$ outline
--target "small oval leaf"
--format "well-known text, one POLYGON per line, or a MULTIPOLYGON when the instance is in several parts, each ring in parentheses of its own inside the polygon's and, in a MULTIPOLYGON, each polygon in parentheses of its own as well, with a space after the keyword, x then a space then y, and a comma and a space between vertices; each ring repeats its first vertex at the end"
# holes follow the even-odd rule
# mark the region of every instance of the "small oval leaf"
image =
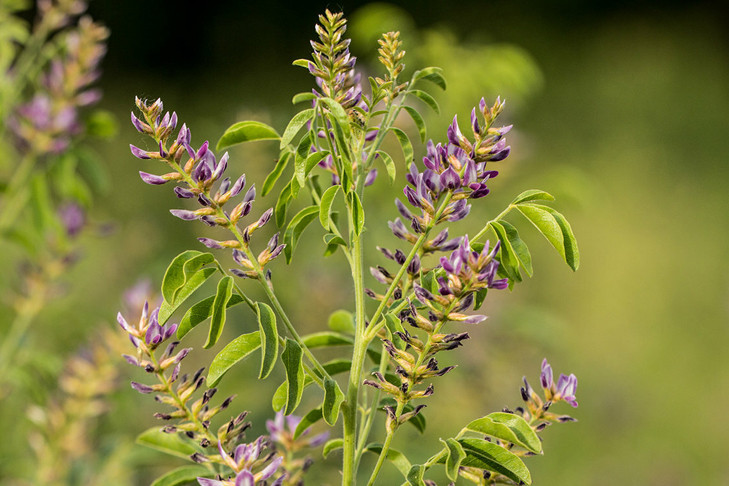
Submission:
POLYGON ((195 481, 199 477, 212 477, 213 473, 206 467, 199 465, 190 465, 177 468, 161 476, 154 481, 150 486, 176 486, 190 483, 195 481))
POLYGON ((331 426, 335 425, 338 418, 341 405, 345 399, 344 395, 336 381, 328 377, 324 379, 324 384, 325 394, 320 413, 321 413, 326 423, 331 426))
POLYGON ((217 342, 221 335, 225 324, 227 313, 227 304, 232 297, 233 279, 231 276, 224 276, 218 283, 216 294, 213 302, 211 320, 209 331, 208 338, 204 346, 207 349, 211 347, 217 342))
MULTIPOLYGON (((193 305, 186 313, 180 323, 177 330, 177 337, 179 340, 200 323, 211 317, 215 296, 211 296, 193 305)), ((227 308, 232 307, 244 301, 243 297, 238 294, 233 294, 227 304, 227 308)))
POLYGON ((206 381, 209 387, 216 386, 224 375, 236 364, 248 356, 260 347, 261 341, 259 330, 254 332, 241 335, 236 338, 225 346, 216 356, 213 360, 210 366, 206 381))
POLYGON ((353 314, 348 311, 339 309, 331 314, 328 319, 328 327, 333 331, 341 333, 354 334, 355 329, 354 318, 353 314))
MULTIPOLYGON (((410 462, 403 453, 395 449, 389 448, 387 454, 386 459, 392 463, 405 478, 410 471, 412 466, 410 462)), ((365 450, 373 453, 379 456, 382 452, 382 444, 376 443, 372 443, 367 445, 365 450)))
POLYGON ((515 205, 518 204, 536 200, 548 200, 552 201, 556 199, 550 194, 544 191, 536 189, 533 189, 522 192, 510 203, 515 205))
POLYGON ((448 453, 445 462, 446 476, 452 481, 456 481, 458 477, 458 474, 461 463, 466 456, 466 454, 461 445, 453 438, 449 438, 444 441, 441 439, 448 453))
POLYGON ((529 471, 520 458, 506 449, 494 443, 482 439, 469 438, 458 440, 467 456, 461 463, 462 466, 479 468, 499 473, 517 482, 522 482, 528 485, 531 485, 531 476, 529 471))
POLYGON ((286 403, 284 409, 284 415, 289 415, 293 413, 300 402, 303 393, 304 385, 304 373, 302 365, 302 350, 299 344, 287 337, 285 348, 282 354, 282 359, 286 372, 286 403))
POLYGON ((302 417, 294 432, 293 439, 295 440, 301 436, 306 430, 317 422, 322 419, 322 410, 319 408, 317 408, 312 410, 302 417))
POLYGON ((230 146, 246 142, 261 140, 277 140, 281 138, 275 129, 263 123, 255 121, 243 121, 234 124, 227 129, 219 140, 216 146, 216 151, 230 146))
POLYGON ((280 147, 282 149, 287 146, 306 123, 314 117, 314 108, 309 108, 298 113, 293 117, 287 126, 281 138, 280 147))
POLYGON ((161 427, 153 427, 141 433, 136 439, 136 443, 140 444, 165 453, 171 455, 187 459, 193 454, 198 451, 197 448, 177 434, 169 434, 162 432, 161 427))
POLYGON ((418 111, 414 108, 410 106, 404 106, 403 108, 406 110, 413 120, 418 130, 422 143, 425 143, 427 139, 426 125, 422 117, 418 111))
POLYGON ((411 143, 406 133, 400 129, 393 126, 390 130, 395 134, 399 141, 402 149, 405 161, 405 165, 408 166, 413 160, 414 155, 414 151, 411 143))
POLYGON ((330 440, 324 445, 322 453, 323 457, 326 459, 331 452, 335 450, 342 449, 343 447, 343 439, 339 438, 335 438, 330 440))
POLYGON ((331 220, 331 213, 334 200, 340 189, 340 185, 335 185, 328 188, 324 193, 321 198, 319 212, 319 219, 321 224, 326 230, 330 230, 331 220))
POLYGON ((277 327, 275 314, 271 307, 259 301, 256 305, 261 341, 262 352, 259 379, 265 379, 270 374, 274 367, 278 356, 279 342, 279 336, 277 331, 277 327))

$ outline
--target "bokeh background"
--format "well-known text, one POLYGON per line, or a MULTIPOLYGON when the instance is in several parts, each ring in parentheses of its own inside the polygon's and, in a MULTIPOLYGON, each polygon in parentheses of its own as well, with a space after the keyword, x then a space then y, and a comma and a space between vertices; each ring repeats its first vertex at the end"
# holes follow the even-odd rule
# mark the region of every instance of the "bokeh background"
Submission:
MULTIPOLYGON (((68 294, 44 310, 30 339, 35 350, 62 357, 77 349, 95 327, 111 325, 123 290, 145 275, 157 283, 171 257, 194 244, 201 227, 172 218, 166 210, 179 204, 171 191, 143 185, 136 174, 146 166, 129 154, 128 143, 144 143, 128 121, 134 97, 160 98, 191 127, 194 141, 216 140, 226 127, 238 120, 257 119, 282 129, 296 108, 290 104, 291 95, 311 88, 311 76, 289 63, 307 55, 318 12, 342 7, 350 20, 351 49, 367 72, 375 69, 376 36, 384 30, 401 30, 409 69, 433 64, 444 68, 449 90, 437 94, 442 116, 429 115, 432 139, 442 140, 453 113, 464 121, 481 96, 507 98, 506 121, 514 124, 511 155, 469 222, 488 221, 520 191, 539 187, 557 196, 556 207, 571 220, 583 258, 579 272, 572 273, 540 235, 517 220, 535 259, 535 276, 510 292, 490 293, 486 306, 489 319, 471 332, 472 338, 458 353, 459 369, 436 384, 436 395, 429 403, 427 441, 410 429, 397 438, 394 447, 414 450, 413 461, 428 457, 438 446, 437 438, 455 434, 463 421, 518 403, 521 376, 537 383, 540 360, 547 356, 557 372, 577 374, 580 407, 572 412, 580 421, 545 431, 545 456, 527 460, 536 485, 729 485, 729 423, 725 418, 729 395, 729 205, 726 198, 729 174, 729 25, 725 13, 706 2, 583 2, 576 0, 496 2, 428 0, 384 3, 248 2, 117 2, 96 0, 89 10, 112 31, 101 85, 106 93, 102 105, 119 117, 117 139, 94 147, 103 155, 111 184, 92 212, 94 222, 114 225, 110 236, 84 238, 84 258, 67 277, 68 294)), ((305 330, 322 329, 331 310, 350 306, 351 292, 342 259, 323 260, 318 228, 307 231, 290 270, 280 261, 273 266, 286 304, 305 330)), ((121 383, 112 414, 100 422, 96 431, 110 449, 154 424, 153 404, 121 383)), ((367 228, 370 263, 380 263, 375 244, 396 245, 384 222, 396 216, 392 200, 399 191, 380 176, 373 189, 367 228)), ((250 409, 259 430, 271 407, 259 398, 277 383, 259 385, 251 377, 255 362, 238 368, 226 391, 239 390, 238 406, 250 409)), ((260 184, 276 157, 275 146, 260 143, 231 149, 231 169, 260 184)), ((137 484, 144 484, 165 466, 163 456, 137 450, 137 484)), ((313 467, 311 484, 336 484, 335 461, 313 467)), ((0 406, 5 424, 33 397, 19 394, 0 406)), ((254 319, 243 311, 226 327, 229 338, 256 325, 254 319)), ((23 451, 24 438, 16 435, 2 450, 23 451)), ((397 484, 398 473, 389 467, 381 484, 397 484)), ((211 359, 216 348, 198 359, 211 359)), ((43 379, 53 384, 52 370, 43 379)))

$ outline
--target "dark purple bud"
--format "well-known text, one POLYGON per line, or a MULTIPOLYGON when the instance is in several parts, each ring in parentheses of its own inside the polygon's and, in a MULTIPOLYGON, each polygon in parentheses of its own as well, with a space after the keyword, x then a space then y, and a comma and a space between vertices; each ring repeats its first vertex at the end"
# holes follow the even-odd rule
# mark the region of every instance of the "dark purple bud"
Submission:
POLYGON ((440 192, 440 188, 441 180, 439 176, 434 171, 430 169, 426 169, 423 173, 423 180, 427 188, 437 194, 440 192))
POLYGON ((452 167, 448 167, 440 176, 440 181, 443 187, 451 190, 455 190, 456 188, 460 187, 461 183, 460 177, 456 171, 452 167))
POLYGON ((133 155, 138 158, 141 159, 149 159, 151 158, 147 152, 131 144, 130 145, 130 149, 133 155))
POLYGON ((173 209, 169 211, 173 215, 183 220, 189 221, 197 219, 199 217, 193 212, 194 211, 173 209))
POLYGON ((395 256, 393 254, 389 249, 383 247, 379 247, 378 245, 377 249, 381 252, 382 252, 385 257, 391 260, 395 260, 395 256))
POLYGON ((198 160, 202 159, 208 151, 209 143, 208 141, 205 141, 197 152, 194 159, 198 160))
POLYGON ((420 270, 421 265, 420 258, 416 254, 410 263, 407 268, 408 273, 413 274, 417 274, 420 270))
POLYGON ((490 285, 489 283, 489 288, 498 289, 500 290, 508 288, 509 283, 508 282, 508 278, 503 278, 505 279, 496 280, 492 281, 490 285))
POLYGON ((146 130, 144 124, 135 116, 133 112, 131 114, 131 119, 132 123, 139 133, 146 133, 146 130))
POLYGON ((135 382, 131 382, 131 387, 135 390, 141 393, 146 394, 152 393, 155 391, 153 387, 139 383, 135 382))
POLYGON ((430 292, 419 285, 414 283, 414 291, 415 295, 421 302, 426 303, 426 301, 430 301, 434 300, 434 296, 430 292))
POLYGON ((374 268, 376 267, 370 267, 370 271, 372 275, 375 279, 381 283, 386 285, 389 284, 389 280, 383 272, 381 271, 382 267, 374 268))
POLYGON ((270 253, 269 259, 272 260, 281 254, 281 253, 286 246, 286 244, 282 244, 278 246, 270 253))
POLYGON ((465 218, 469 213, 472 206, 467 204, 465 199, 461 199, 456 202, 453 206, 453 210, 452 214, 447 219, 452 222, 458 221, 465 218))
POLYGON ((272 251, 278 246, 279 238, 279 234, 277 231, 269 241, 267 245, 267 250, 272 251))
POLYGON ((489 161, 495 162, 503 160, 509 156, 511 148, 508 145, 506 148, 496 153, 488 159, 491 160, 489 161))
POLYGON ((377 176, 377 169, 373 169, 368 172, 368 173, 365 179, 365 183, 364 184, 365 186, 369 186, 373 184, 377 176))
POLYGON ((460 139, 463 137, 460 131, 457 120, 457 115, 455 115, 452 124, 448 126, 447 132, 447 136, 449 143, 458 146, 460 145, 460 139))
POLYGON ((396 199, 395 202, 396 205, 398 210, 403 217, 404 218, 409 221, 414 219, 414 216, 410 210, 398 199, 396 199))
MULTIPOLYGON (((190 140, 191 138, 191 134, 190 130, 186 126, 184 123, 180 130, 176 139, 177 144, 182 145, 189 145, 190 140)), ((190 156, 193 157, 193 155, 190 156)))
POLYGON ((476 135, 480 134, 480 128, 475 108, 473 108, 471 114, 471 122, 474 135, 476 135))
POLYGON ((273 213, 273 208, 270 208, 264 212, 259 219, 257 223, 258 227, 262 227, 269 222, 273 213))
POLYGON ((252 202, 255 198, 256 195, 255 184, 253 184, 246 193, 243 199, 244 204, 245 203, 252 202))
POLYGON ((249 278, 249 276, 244 272, 238 269, 233 268, 228 270, 234 275, 240 278, 249 278))
POLYGON ((161 185, 170 181, 160 176, 139 171, 139 175, 144 182, 151 185, 161 185))
POLYGON ((159 144, 159 153, 160 157, 165 158, 169 155, 164 149, 163 143, 160 139, 159 144))
POLYGON ((212 175, 213 180, 216 180, 220 178, 227 168, 229 156, 229 152, 225 152, 225 154, 221 158, 219 162, 212 175))
POLYGON ((484 184, 478 183, 474 183, 469 186, 473 191, 469 196, 469 198, 476 199, 486 196, 490 193, 490 189, 484 184))
POLYGON ((414 206, 419 208, 423 207, 421 203, 417 193, 409 186, 404 187, 404 193, 409 203, 414 206))
POLYGON ((210 168, 205 161, 206 160, 201 160, 196 167, 192 174, 193 180, 198 181, 207 181, 211 176, 212 172, 210 168))
POLYGON ((207 247, 213 249, 221 249, 223 248, 218 241, 213 240, 209 238, 198 238, 199 243, 200 242, 207 247))
POLYGON ((417 183, 418 176, 420 175, 415 164, 411 163, 409 167, 409 171, 405 176, 408 183, 415 187, 417 183))
POLYGON ((191 191, 187 189, 180 186, 175 186, 174 191, 178 198, 191 198, 195 196, 195 194, 191 191))
POLYGON ((395 221, 388 222, 388 226, 396 237, 407 240, 408 233, 407 229, 399 218, 396 218, 395 221))
POLYGON ((444 296, 452 294, 452 291, 451 291, 446 278, 441 276, 437 278, 437 279, 439 286, 439 293, 444 296))
POLYGON ((198 194, 198 202, 203 206, 208 207, 212 205, 212 201, 203 193, 199 193, 201 194, 198 194))
POLYGON ((200 217, 200 221, 211 227, 215 227, 217 223, 216 222, 215 217, 209 215, 205 215, 200 217))

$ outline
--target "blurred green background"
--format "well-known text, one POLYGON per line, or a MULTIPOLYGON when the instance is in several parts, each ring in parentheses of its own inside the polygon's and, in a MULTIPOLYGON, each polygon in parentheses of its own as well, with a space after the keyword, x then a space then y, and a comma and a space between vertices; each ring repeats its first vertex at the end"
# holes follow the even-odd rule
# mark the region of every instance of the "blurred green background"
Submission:
MULTIPOLYGON (((729 397, 729 224, 726 188, 729 177, 729 25, 725 14, 708 3, 658 2, 581 2, 577 0, 497 2, 394 2, 390 4, 256 3, 227 1, 191 3, 94 1, 90 13, 110 27, 112 34, 101 83, 106 95, 101 105, 117 114, 121 127, 115 142, 97 145, 105 160, 112 184, 91 215, 96 222, 114 222, 110 237, 87 237, 83 242, 85 257, 67 278, 69 294, 42 313, 32 343, 44 352, 67 354, 86 338, 92 328, 112 321, 123 290, 145 275, 158 281, 171 257, 195 244, 194 236, 207 229, 172 218, 166 209, 181 206, 170 190, 142 185, 136 171, 154 169, 129 155, 128 143, 144 143, 128 121, 134 97, 160 98, 192 128, 193 141, 216 140, 228 124, 252 118, 282 129, 296 108, 288 102, 293 94, 312 88, 309 74, 289 63, 307 55, 316 17, 324 8, 343 8, 350 21, 351 47, 365 73, 373 73, 376 36, 383 30, 401 29, 408 68, 443 66, 450 88, 437 95, 443 114, 429 117, 432 139, 445 140, 445 128, 455 112, 463 123, 480 96, 507 98, 504 121, 514 124, 511 157, 504 162, 487 198, 479 200, 469 221, 475 226, 500 212, 516 193, 538 187, 556 195, 556 207, 569 218, 580 245, 583 266, 574 275, 541 237, 516 218, 535 259, 535 276, 509 292, 491 292, 486 307, 490 319, 471 331, 472 339, 453 356, 460 368, 436 384, 436 394, 428 403, 428 441, 409 429, 395 440, 395 448, 414 448, 413 461, 426 458, 439 446, 436 439, 457 433, 461 423, 506 406, 518 406, 521 376, 537 384, 540 360, 546 356, 557 372, 574 373, 579 377, 577 422, 545 431, 545 456, 527 460, 536 485, 729 485, 729 424, 724 416, 729 397)), ((291 270, 281 260, 272 266, 287 307, 306 330, 322 329, 331 310, 351 306, 351 292, 340 257, 322 261, 320 231, 312 226, 305 234, 291 270)), ((152 425, 153 403, 122 385, 114 413, 98 430, 108 436, 133 435, 152 425)), ((367 228, 370 263, 382 263, 374 245, 395 246, 384 222, 397 214, 391 200, 401 192, 380 176, 373 189, 367 228)), ((245 171, 258 186, 272 166, 276 147, 262 143, 231 149, 231 174, 245 171)), ((259 430, 271 407, 257 400, 262 386, 250 378, 255 362, 242 366, 227 386, 239 390, 238 407, 250 409, 259 430)), ((336 484, 336 474, 321 463, 313 469, 311 484, 336 484)), ((256 325, 243 311, 226 331, 231 337, 256 325)), ((382 484, 396 484, 397 471, 387 468, 382 484)), ((201 353, 201 362, 212 357, 215 350, 201 353)), ((259 213, 272 201, 257 202, 259 213)))

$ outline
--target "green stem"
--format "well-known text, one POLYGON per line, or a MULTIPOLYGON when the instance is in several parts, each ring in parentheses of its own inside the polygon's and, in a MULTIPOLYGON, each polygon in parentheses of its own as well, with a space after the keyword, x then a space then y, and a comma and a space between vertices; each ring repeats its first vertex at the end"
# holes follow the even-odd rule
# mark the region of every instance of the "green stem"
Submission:
POLYGON ((469 241, 474 242, 478 240, 484 236, 488 231, 492 223, 497 222, 505 217, 516 205, 511 204, 497 216, 493 219, 486 223, 482 229, 469 241))
POLYGON ((387 290, 384 297, 375 312, 371 319, 372 326, 368 334, 368 342, 375 338, 377 333, 385 324, 379 321, 389 301, 412 260, 422 247, 430 233, 435 226, 451 200, 453 194, 449 192, 437 210, 431 222, 420 236, 407 256, 405 261, 401 266, 387 290))
POLYGON ((371 486, 373 485, 386 458, 393 438, 398 427, 397 422, 401 415, 404 408, 405 402, 399 402, 395 414, 396 418, 393 426, 388 431, 376 464, 366 486, 371 486))

